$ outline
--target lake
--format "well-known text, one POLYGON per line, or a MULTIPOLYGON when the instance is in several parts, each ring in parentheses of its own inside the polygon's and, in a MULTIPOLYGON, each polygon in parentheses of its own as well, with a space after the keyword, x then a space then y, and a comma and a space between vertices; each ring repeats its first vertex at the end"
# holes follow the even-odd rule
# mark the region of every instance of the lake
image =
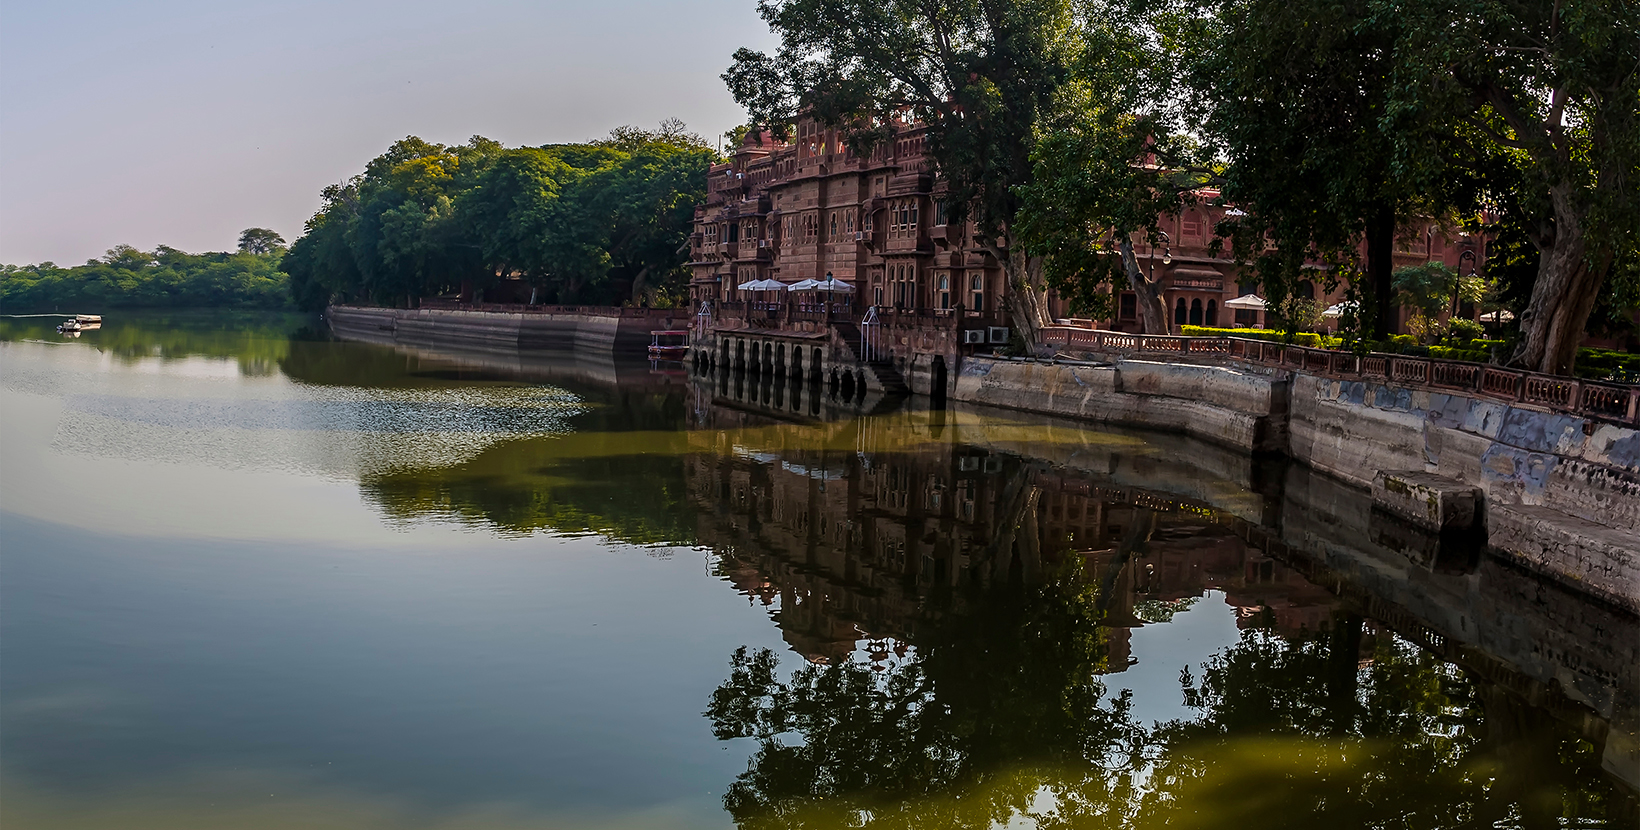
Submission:
POLYGON ((0 819, 7 828, 267 828, 1632 827, 1636 825, 1637 621, 1453 540, 1430 539, 1373 511, 1364 494, 1276 458, 1251 458, 1182 437, 1085 426, 1022 413, 890 400, 842 401, 825 387, 588 355, 451 349, 335 340, 320 319, 299 316, 127 313, 72 339, 43 319, 0 319, 0 819))

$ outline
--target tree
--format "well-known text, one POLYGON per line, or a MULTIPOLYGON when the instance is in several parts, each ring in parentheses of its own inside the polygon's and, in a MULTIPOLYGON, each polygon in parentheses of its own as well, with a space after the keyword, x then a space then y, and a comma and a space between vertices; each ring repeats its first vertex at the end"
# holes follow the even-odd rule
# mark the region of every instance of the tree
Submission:
POLYGON ((704 200, 706 171, 715 156, 704 140, 673 119, 652 130, 624 126, 595 142, 509 149, 480 136, 452 148, 410 137, 394 144, 358 177, 325 190, 325 206, 314 216, 284 262, 300 305, 318 308, 331 301, 366 299, 397 303, 454 289, 480 289, 506 278, 526 279, 538 295, 571 302, 614 303, 631 298, 663 303, 676 298, 683 282, 683 248, 695 205, 704 200))
POLYGON ((284 239, 276 232, 270 229, 262 228, 247 228, 241 234, 238 241, 238 249, 243 252, 259 255, 265 255, 283 249, 286 243, 284 239))
POLYGON ((1173 331, 1160 284, 1141 266, 1135 253, 1136 240, 1158 249, 1166 244, 1159 220, 1198 200, 1197 192, 1217 177, 1208 155, 1188 134, 1181 112, 1168 105, 1176 99, 1178 78, 1175 58, 1164 44, 1177 39, 1176 19, 1159 9, 1089 3, 1079 23, 1072 80, 1061 93, 1062 111, 1047 124, 1032 153, 1032 180, 1016 188, 1022 201, 1017 231, 1029 250, 1044 257, 1047 281, 1081 311, 1097 317, 1111 316, 1108 288, 1123 281, 1133 289, 1146 333, 1167 334, 1173 331))
POLYGON ((1067 0, 997 0, 981 3, 941 0, 759 0, 759 12, 782 41, 776 56, 740 48, 724 77, 735 100, 781 139, 800 112, 810 112, 821 122, 841 130, 850 146, 862 151, 892 135, 896 126, 911 118, 927 126, 926 152, 949 187, 948 222, 977 221, 977 240, 999 261, 1009 281, 1008 310, 1016 330, 1033 344, 1048 319, 1042 259, 1009 236, 1021 204, 1016 187, 1031 180, 1036 133, 1054 111, 1074 57, 1074 4, 1067 0))
POLYGON ((1380 340, 1388 334, 1391 319, 1393 248, 1399 221, 1419 211, 1431 216, 1443 203, 1458 199, 1440 178, 1441 166, 1424 138, 1435 127, 1392 107, 1394 49, 1401 23, 1392 15, 1375 16, 1377 0, 1354 0, 1325 4, 1262 0, 1225 0, 1217 4, 1192 59, 1193 85, 1207 115, 1205 131, 1226 155, 1223 197, 1242 212, 1219 229, 1231 238, 1236 260, 1251 265, 1268 301, 1280 307, 1305 275, 1305 266, 1320 261, 1330 265, 1330 280, 1345 278, 1363 289, 1355 298, 1365 318, 1355 322, 1380 340), (1364 263, 1357 254, 1363 237, 1367 246, 1364 263))
POLYGON ((1374 25, 1398 25, 1393 72, 1398 82, 1389 104, 1394 116, 1429 120, 1453 114, 1462 121, 1460 138, 1473 147, 1465 168, 1492 179, 1499 206, 1512 214, 1541 255, 1530 297, 1519 318, 1523 338, 1511 363, 1547 373, 1569 374, 1591 312, 1604 289, 1632 309, 1640 297, 1640 57, 1640 35, 1634 4, 1625 0, 1566 0, 1552 4, 1512 0, 1489 0, 1460 6, 1448 0, 1398 0, 1377 5, 1374 25), (1500 182, 1494 160, 1500 156, 1513 162, 1517 175, 1500 182))
POLYGON ((1480 302, 1486 289, 1485 282, 1474 276, 1462 277, 1454 270, 1439 261, 1398 268, 1392 276, 1397 298, 1403 306, 1411 307, 1415 318, 1408 324, 1415 334, 1427 341, 1439 333, 1439 318, 1457 301, 1480 302))

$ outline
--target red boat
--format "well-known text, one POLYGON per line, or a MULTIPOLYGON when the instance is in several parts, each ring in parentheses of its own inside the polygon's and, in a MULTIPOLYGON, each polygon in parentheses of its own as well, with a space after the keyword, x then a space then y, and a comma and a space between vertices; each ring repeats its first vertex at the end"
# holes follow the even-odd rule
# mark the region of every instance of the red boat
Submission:
POLYGON ((651 358, 671 360, 677 360, 683 358, 689 350, 688 340, 690 331, 684 330, 666 330, 662 331, 651 331, 652 341, 647 352, 651 358))

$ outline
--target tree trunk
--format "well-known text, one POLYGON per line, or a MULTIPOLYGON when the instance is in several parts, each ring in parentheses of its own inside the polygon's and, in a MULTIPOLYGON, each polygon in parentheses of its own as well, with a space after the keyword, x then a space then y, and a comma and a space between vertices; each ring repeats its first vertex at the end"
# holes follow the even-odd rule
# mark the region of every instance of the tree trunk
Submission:
POLYGON ((1583 226, 1571 196, 1572 184, 1561 184, 1550 189, 1555 231, 1541 251, 1538 273, 1529 303, 1520 318, 1523 341, 1509 364, 1548 374, 1567 375, 1571 373, 1601 282, 1601 275, 1589 266, 1583 226))
POLYGON ((1137 296, 1136 305, 1147 335, 1168 335, 1173 333, 1169 320, 1165 301, 1158 284, 1144 273, 1138 265, 1131 240, 1124 235, 1120 244, 1122 260, 1128 281, 1137 296))
POLYGON ((1393 281, 1393 250, 1396 227, 1394 209, 1388 205, 1381 205, 1374 210, 1366 225, 1367 262, 1366 269, 1371 292, 1373 311, 1370 330, 1372 339, 1383 340, 1388 338, 1393 328, 1391 321, 1394 316, 1393 281))
POLYGON ((1047 292, 1041 276, 1042 258, 1028 256, 1019 245, 1011 245, 1005 253, 992 246, 991 251, 1002 265, 1009 289, 1006 293, 1006 310, 1016 331, 1033 353, 1041 340, 1042 329, 1049 323, 1047 292))

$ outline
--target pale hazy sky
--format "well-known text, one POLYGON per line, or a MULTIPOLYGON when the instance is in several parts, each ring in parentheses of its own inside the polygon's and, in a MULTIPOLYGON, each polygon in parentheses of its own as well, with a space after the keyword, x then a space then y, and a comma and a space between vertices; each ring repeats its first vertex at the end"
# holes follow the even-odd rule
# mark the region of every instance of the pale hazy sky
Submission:
POLYGON ((458 143, 478 133, 512 145, 587 140, 625 123, 651 127, 667 117, 683 118, 695 132, 716 137, 744 118, 719 79, 736 47, 772 48, 774 42, 755 10, 755 0, 432 1, 420 0, 276 0, 256 4, 195 0, 6 0, 0 4, 0 262, 78 264, 121 242, 149 250, 161 243, 189 251, 232 249, 243 227, 270 226, 292 241, 318 204, 320 188, 356 173, 392 141, 412 133, 435 142, 458 143))

